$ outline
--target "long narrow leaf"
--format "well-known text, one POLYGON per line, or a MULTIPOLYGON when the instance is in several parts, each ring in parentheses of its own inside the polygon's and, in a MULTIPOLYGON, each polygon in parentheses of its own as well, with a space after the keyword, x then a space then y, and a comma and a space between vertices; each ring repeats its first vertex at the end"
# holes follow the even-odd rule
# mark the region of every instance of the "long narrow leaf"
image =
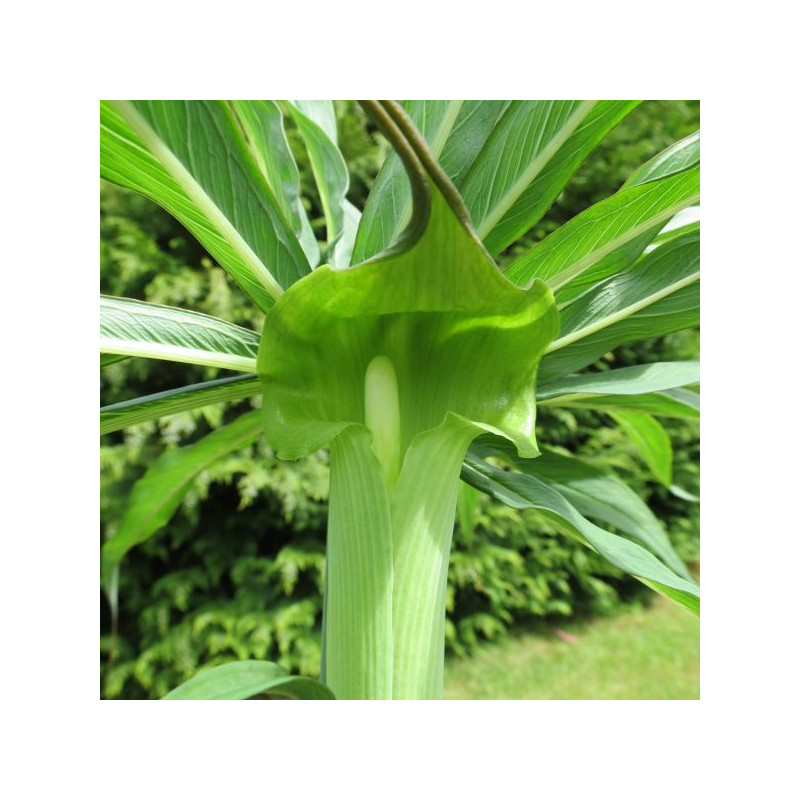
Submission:
POLYGON ((561 312, 561 335, 553 342, 540 366, 539 382, 543 385, 589 364, 615 347, 626 342, 662 335, 699 324, 699 233, 691 233, 663 245, 644 257, 626 272, 613 276, 582 296, 561 312))
POLYGON ((673 454, 671 442, 668 435, 661 424, 647 413, 641 412, 622 411, 617 409, 609 412, 612 417, 631 441, 654 476, 668 489, 672 483, 672 470, 673 454))
POLYGON ((696 585, 677 574, 641 545, 599 527, 585 518, 557 490, 531 475, 505 471, 469 455, 462 471, 462 478, 472 485, 508 505, 520 509, 534 509, 556 524, 569 535, 597 552, 615 566, 640 580, 653 589, 699 614, 699 591, 696 585))
POLYGON ((198 474, 219 459, 252 443, 260 436, 262 424, 260 411, 253 411, 242 416, 228 426, 217 430, 192 445, 164 452, 133 487, 118 530, 103 546, 101 556, 103 581, 105 586, 114 568, 131 548, 146 541, 168 523, 198 474))
MULTIPOLYGON (((557 291, 557 300, 560 306, 565 305, 607 277, 621 272, 633 265, 639 256, 666 242, 688 233, 700 230, 699 206, 691 206, 682 209, 662 227, 660 222, 643 233, 615 248, 579 276, 557 291)), ((694 167, 700 162, 700 150, 699 131, 685 139, 672 145, 646 163, 630 176, 622 189, 658 180, 694 167)))
POLYGON ((285 106, 297 125, 306 147, 313 174, 318 188, 326 221, 328 248, 326 262, 340 268, 349 266, 360 213, 346 198, 349 185, 349 176, 346 163, 336 143, 335 113, 331 101, 292 101, 285 106))
POLYGON ((548 450, 535 459, 521 459, 511 443, 496 437, 483 437, 472 446, 470 452, 479 458, 498 456, 524 474, 533 476, 556 489, 580 513, 598 522, 612 525, 645 546, 675 572, 688 580, 692 578, 674 550, 664 529, 645 503, 619 478, 578 458, 564 456, 548 450))
POLYGON ((264 693, 297 700, 331 700, 335 698, 332 692, 323 684, 310 678, 289 675, 283 668, 273 662, 247 660, 220 665, 202 671, 167 694, 161 699, 168 700, 245 700, 264 693))
POLYGON ((315 267, 319 262, 320 251, 300 195, 300 177, 294 156, 289 145, 284 127, 284 117, 277 104, 271 100, 256 100, 252 101, 232 101, 232 106, 253 158, 270 186, 286 218, 289 222, 303 249, 311 267, 315 267))
POLYGON ((144 193, 179 219, 201 242, 263 311, 269 308, 282 291, 311 270, 307 260, 270 187, 250 154, 230 106, 220 101, 113 101, 101 103, 101 173, 104 178, 144 193), (220 162, 227 166, 223 174, 219 169, 220 162))
POLYGON ((466 177, 460 189, 477 231, 490 253, 497 254, 535 224, 544 214, 590 152, 620 120, 637 106, 634 101, 514 101, 504 113, 466 177))
POLYGON ((128 299, 100 296, 100 353, 128 356, 137 356, 211 366, 248 372, 254 372, 260 338, 253 332, 207 315, 128 299))
POLYGON ((100 433, 104 434, 120 430, 133 425, 217 403, 238 401, 261 393, 260 382, 255 375, 246 375, 199 383, 145 396, 100 408, 100 433))
POLYGON ((587 273, 589 284, 594 283, 599 276, 590 270, 620 249, 652 233, 651 237, 680 210, 699 201, 699 166, 656 181, 630 187, 595 205, 558 229, 530 252, 516 261, 506 272, 508 278, 522 286, 534 278, 545 280, 554 290, 561 289, 587 273))
POLYGON ((543 401, 543 405, 552 405, 562 407, 582 409, 590 409, 608 412, 616 410, 623 411, 645 412, 657 416, 694 420, 700 420, 700 395, 695 392, 683 389, 674 389, 650 394, 632 395, 569 395, 559 396, 543 401))
POLYGON ((544 384, 540 383, 537 389, 537 397, 540 401, 561 396, 589 394, 610 394, 625 395, 645 394, 694 384, 700 381, 700 361, 688 360, 677 362, 659 362, 617 369, 606 372, 572 375, 544 384))

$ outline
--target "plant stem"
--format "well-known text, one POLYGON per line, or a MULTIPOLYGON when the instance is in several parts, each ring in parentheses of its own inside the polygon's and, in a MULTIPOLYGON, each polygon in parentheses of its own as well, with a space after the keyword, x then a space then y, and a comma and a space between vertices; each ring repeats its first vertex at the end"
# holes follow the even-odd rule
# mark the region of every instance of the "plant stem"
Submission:
POLYGON ((339 699, 439 699, 442 694, 447 571, 455 516, 460 470, 465 452, 478 429, 452 414, 439 426, 416 436, 401 459, 401 427, 399 394, 395 369, 387 356, 377 356, 369 363, 365 376, 365 426, 351 425, 335 438, 331 447, 331 478, 325 618, 325 672, 327 683, 339 699))

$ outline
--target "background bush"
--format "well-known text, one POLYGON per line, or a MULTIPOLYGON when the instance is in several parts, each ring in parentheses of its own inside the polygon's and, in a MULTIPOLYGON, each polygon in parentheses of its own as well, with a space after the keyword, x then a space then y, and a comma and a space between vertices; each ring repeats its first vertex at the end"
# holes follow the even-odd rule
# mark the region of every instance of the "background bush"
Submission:
MULTIPOLYGON (((217 463, 202 474, 168 527, 127 556, 120 573, 118 622, 114 632, 107 603, 101 597, 101 692, 107 698, 156 698, 192 675, 200 665, 249 658, 274 659, 293 671, 313 675, 318 668, 328 473, 327 452, 295 462, 279 461, 263 441, 217 463)), ((534 512, 517 512, 476 493, 475 527, 457 527, 449 574, 447 644, 450 651, 465 655, 476 642, 538 619, 612 612, 622 604, 647 601, 647 590, 579 545, 572 543, 534 512)), ((264 318, 200 246, 177 222, 147 199, 106 183, 101 186, 101 291, 201 311, 259 331, 264 318)), ((545 219, 500 258, 508 261, 580 211, 617 190, 633 168, 699 126, 699 104, 691 101, 645 102, 625 120, 593 154, 545 219)), ((542 407, 537 425, 540 442, 575 453, 619 473, 663 520, 680 555, 690 563, 699 560, 698 506, 675 497, 653 480, 628 441, 603 414, 542 407)), ((101 437, 101 540, 114 534, 132 485, 165 449, 186 445, 259 403, 251 400, 180 414, 101 437)), ((224 375, 217 369, 131 358, 101 370, 101 405, 224 375)), ((341 146, 351 171, 351 200, 361 208, 388 147, 352 102, 337 104, 341 146)), ((699 332, 688 331, 622 348, 606 355, 595 369, 699 355, 699 332)), ((699 445, 697 424, 669 420, 664 423, 675 446, 675 483, 693 493, 699 492, 699 445)), ((321 207, 298 140, 291 130, 313 228, 324 234, 321 207)))

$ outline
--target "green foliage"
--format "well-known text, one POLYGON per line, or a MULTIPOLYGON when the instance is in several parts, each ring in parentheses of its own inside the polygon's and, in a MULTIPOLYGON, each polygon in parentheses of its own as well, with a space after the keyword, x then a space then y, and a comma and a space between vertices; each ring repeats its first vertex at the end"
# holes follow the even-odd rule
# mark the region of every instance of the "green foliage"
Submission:
MULTIPOLYGON (((101 679, 105 698, 159 697, 195 673, 200 666, 247 659, 271 659, 295 674, 314 675, 318 668, 328 471, 325 452, 294 462, 279 461, 262 442, 225 458, 200 474, 167 529, 126 556, 119 579, 119 616, 114 634, 108 605, 102 602, 101 679)), ((565 539, 535 512, 514 510, 480 497, 473 532, 457 531, 449 572, 447 643, 451 652, 466 653, 481 639, 493 638, 535 618, 610 613, 624 603, 640 601, 647 590, 581 546, 565 539)), ((101 189, 101 290, 106 294, 131 297, 211 314, 259 332, 264 318, 234 282, 172 218, 140 195, 104 183, 101 189)), ((694 103, 643 103, 600 145, 540 224, 500 259, 505 264, 563 222, 617 189, 636 167, 671 142, 696 129, 699 109, 694 103)), ((644 467, 635 449, 609 416, 596 411, 539 407, 537 439, 616 471, 649 505, 663 522, 679 555, 688 562, 698 561, 698 507, 657 483, 644 467)), ((246 400, 225 407, 213 406, 146 423, 103 437, 101 447, 101 512, 103 540, 113 535, 132 485, 164 450, 188 444, 261 402, 246 400)), ((133 358, 106 367, 100 375, 103 405, 229 374, 220 369, 133 358)), ((388 147, 356 105, 338 105, 339 143, 350 169, 350 200, 361 207, 388 147)), ((695 331, 620 347, 594 365, 596 370, 698 355, 699 340, 695 331)), ((674 446, 673 483, 691 494, 698 494, 698 424, 679 420, 663 420, 674 446)), ((324 238, 324 215, 296 130, 288 123, 288 137, 297 158, 312 227, 324 238)))

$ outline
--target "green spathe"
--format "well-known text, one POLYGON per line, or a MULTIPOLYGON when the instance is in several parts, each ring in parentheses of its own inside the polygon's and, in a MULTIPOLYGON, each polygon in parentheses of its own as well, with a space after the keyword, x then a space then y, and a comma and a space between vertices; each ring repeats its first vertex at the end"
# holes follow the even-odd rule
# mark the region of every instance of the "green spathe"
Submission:
POLYGON ((487 430, 510 439, 524 458, 538 455, 534 434, 536 369, 543 354, 558 332, 558 317, 552 293, 540 280, 523 290, 507 280, 435 186, 430 185, 430 214, 424 232, 407 250, 340 272, 324 266, 291 287, 268 313, 258 359, 258 371, 264 390, 263 414, 267 439, 281 458, 297 458, 330 444, 332 453, 324 659, 325 679, 338 698, 433 698, 441 696, 447 568, 461 464, 472 438, 487 430))

